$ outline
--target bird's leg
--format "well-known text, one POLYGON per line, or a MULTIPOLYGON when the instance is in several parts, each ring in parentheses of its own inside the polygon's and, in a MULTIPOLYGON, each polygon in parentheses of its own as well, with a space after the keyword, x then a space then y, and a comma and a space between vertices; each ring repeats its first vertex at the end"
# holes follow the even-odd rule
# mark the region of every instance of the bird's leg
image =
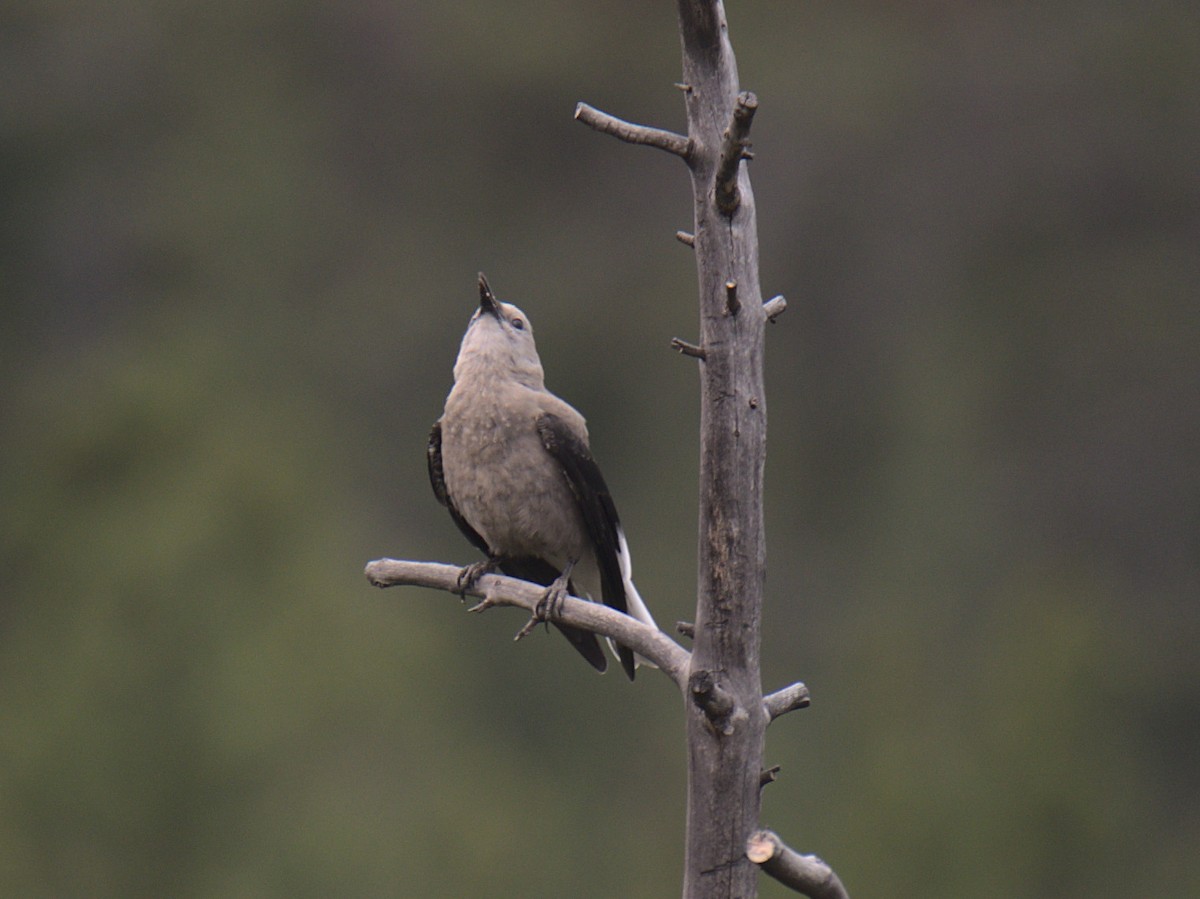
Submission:
POLYGON ((455 592, 465 601, 467 592, 472 588, 483 575, 493 573, 500 563, 500 558, 490 555, 487 559, 463 567, 460 571, 457 579, 455 592))
POLYGON ((548 621, 550 617, 557 617, 564 599, 569 595, 570 577, 577 561, 571 560, 565 567, 559 576, 547 587, 543 596, 536 605, 534 612, 535 617, 542 621, 548 621))
POLYGON ((531 633, 539 623, 548 623, 552 618, 557 617, 563 601, 569 594, 570 576, 577 561, 572 559, 566 566, 561 573, 545 590, 542 596, 536 604, 529 620, 517 634, 513 640, 519 640, 531 633))

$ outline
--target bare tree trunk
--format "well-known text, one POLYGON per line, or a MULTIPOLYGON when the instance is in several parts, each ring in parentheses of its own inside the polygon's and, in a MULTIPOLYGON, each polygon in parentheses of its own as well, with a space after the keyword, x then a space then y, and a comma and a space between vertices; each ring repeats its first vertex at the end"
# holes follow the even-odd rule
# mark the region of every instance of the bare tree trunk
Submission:
POLYGON ((764 310, 759 286, 757 233, 753 197, 744 164, 745 138, 756 104, 752 95, 741 94, 721 0, 678 0, 695 218, 694 242, 699 283, 701 350, 701 430, 698 600, 694 647, 686 696, 689 757, 687 839, 683 896, 687 899, 756 896, 757 867, 745 857, 747 838, 758 829, 764 736, 768 718, 763 708, 759 653, 765 562, 765 542, 762 501, 766 440, 766 410, 763 379, 764 310))

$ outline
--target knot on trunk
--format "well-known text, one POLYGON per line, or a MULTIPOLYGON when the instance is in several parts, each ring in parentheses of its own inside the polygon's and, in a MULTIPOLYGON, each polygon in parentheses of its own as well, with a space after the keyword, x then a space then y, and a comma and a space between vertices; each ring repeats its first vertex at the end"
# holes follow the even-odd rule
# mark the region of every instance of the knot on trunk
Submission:
POLYGON ((733 733, 737 722, 747 716, 740 710, 734 695, 719 682, 716 672, 701 670, 690 674, 688 681, 688 690, 692 700, 704 715, 710 726, 718 733, 727 736, 733 733))

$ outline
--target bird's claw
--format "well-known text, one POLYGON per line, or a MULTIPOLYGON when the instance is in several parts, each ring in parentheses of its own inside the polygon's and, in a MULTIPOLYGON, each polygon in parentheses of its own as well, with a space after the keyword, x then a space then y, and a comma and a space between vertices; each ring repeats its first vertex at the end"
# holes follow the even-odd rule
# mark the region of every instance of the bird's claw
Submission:
POLYGON ((575 563, 571 561, 563 571, 545 590, 542 596, 535 605, 530 618, 518 633, 514 636, 514 641, 519 641, 533 631, 539 623, 548 623, 560 615, 562 605, 565 599, 570 593, 570 576, 575 563))
POLYGON ((557 580, 546 589, 546 590, 535 606, 532 617, 539 622, 547 622, 559 616, 564 600, 569 594, 568 588, 557 580))
POLYGON ((467 594, 476 584, 483 575, 493 572, 497 565, 497 560, 491 558, 462 567, 458 575, 455 592, 464 600, 467 594))

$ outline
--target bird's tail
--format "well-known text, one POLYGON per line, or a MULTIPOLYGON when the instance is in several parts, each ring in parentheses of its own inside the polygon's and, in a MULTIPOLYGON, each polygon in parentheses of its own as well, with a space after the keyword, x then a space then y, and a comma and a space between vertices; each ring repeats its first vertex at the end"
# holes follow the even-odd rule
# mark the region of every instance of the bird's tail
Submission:
MULTIPOLYGON (((618 556, 620 564, 628 614, 655 629, 659 628, 633 582, 631 574, 632 567, 629 549, 623 532, 618 530, 619 549, 618 556)), ((635 667, 642 665, 649 667, 658 667, 642 656, 634 654, 635 667)), ((619 645, 610 639, 609 644, 614 654, 620 659, 619 645)))
MULTIPOLYGON (((629 614, 644 623, 654 628, 659 629, 656 623, 630 577, 625 577, 624 582, 629 614)), ((657 667, 654 663, 635 653, 635 667, 643 665, 653 668, 657 667)), ((610 645, 613 651, 617 653, 617 645, 610 640, 610 645)))

